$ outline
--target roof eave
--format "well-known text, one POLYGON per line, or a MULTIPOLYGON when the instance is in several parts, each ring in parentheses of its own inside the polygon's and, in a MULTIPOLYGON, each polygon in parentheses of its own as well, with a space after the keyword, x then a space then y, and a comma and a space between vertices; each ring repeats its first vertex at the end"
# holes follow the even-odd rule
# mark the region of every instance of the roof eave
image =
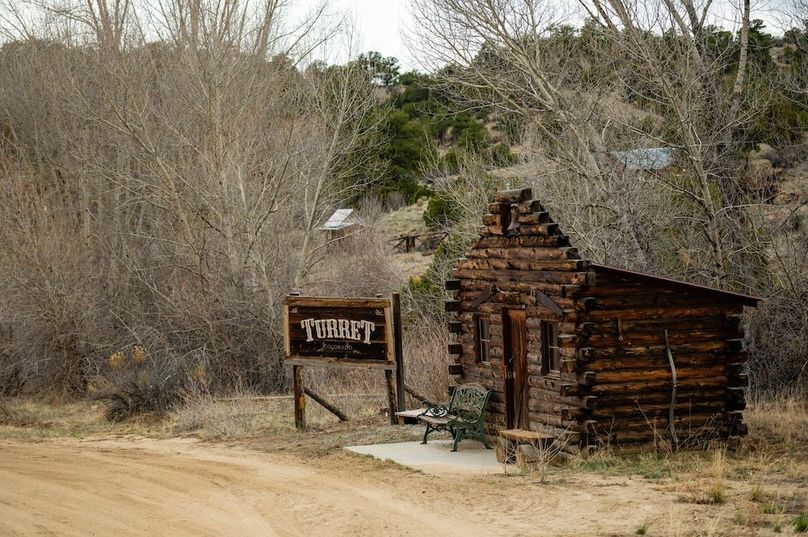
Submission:
POLYGON ((756 307, 762 299, 758 297, 690 283, 666 277, 645 273, 633 271, 617 267, 595 263, 591 263, 591 268, 596 271, 600 271, 623 276, 628 278, 654 282, 659 284, 693 291, 717 297, 730 302, 740 303, 745 306, 756 307))

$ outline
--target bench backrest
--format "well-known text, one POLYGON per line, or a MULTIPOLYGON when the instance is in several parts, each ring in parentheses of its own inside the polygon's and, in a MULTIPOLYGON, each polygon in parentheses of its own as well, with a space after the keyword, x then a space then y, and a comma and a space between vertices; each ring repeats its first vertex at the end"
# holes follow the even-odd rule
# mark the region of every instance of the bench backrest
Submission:
POLYGON ((466 419, 474 420, 479 419, 482 415, 490 395, 490 391, 485 389, 482 385, 476 383, 456 385, 448 409, 449 413, 460 416, 466 419))

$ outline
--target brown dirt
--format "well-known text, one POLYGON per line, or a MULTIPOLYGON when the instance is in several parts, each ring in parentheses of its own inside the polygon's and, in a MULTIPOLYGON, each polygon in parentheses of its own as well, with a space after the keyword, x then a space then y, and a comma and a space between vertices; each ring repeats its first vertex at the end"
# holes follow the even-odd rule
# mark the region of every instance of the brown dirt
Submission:
POLYGON ((631 535, 643 523, 666 529, 673 518, 699 524, 698 507, 677 502, 676 495, 640 478, 573 475, 542 484, 529 477, 488 476, 451 478, 428 476, 387 463, 339 452, 317 459, 291 453, 264 453, 248 449, 207 444, 187 439, 137 439, 92 440, 56 439, 39 442, 0 439, 0 535, 112 535, 231 536, 276 535, 336 536, 343 535, 539 535, 631 535))

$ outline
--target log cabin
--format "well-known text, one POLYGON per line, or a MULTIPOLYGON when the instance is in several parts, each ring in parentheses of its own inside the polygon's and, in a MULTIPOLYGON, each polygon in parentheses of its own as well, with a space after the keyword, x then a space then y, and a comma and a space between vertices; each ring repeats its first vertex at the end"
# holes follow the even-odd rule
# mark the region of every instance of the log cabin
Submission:
POLYGON ((448 368, 459 384, 477 382, 493 391, 487 414, 486 432, 494 434, 505 429, 531 431, 555 438, 576 449, 666 442, 679 446, 698 445, 710 438, 726 439, 747 434, 741 413, 745 406, 744 389, 749 382, 743 367, 747 359, 742 319, 743 307, 757 305, 759 298, 585 261, 528 189, 498 193, 484 218, 479 237, 457 263, 445 287, 455 295, 445 306, 450 315, 449 330, 457 339, 448 348, 455 361, 448 368))

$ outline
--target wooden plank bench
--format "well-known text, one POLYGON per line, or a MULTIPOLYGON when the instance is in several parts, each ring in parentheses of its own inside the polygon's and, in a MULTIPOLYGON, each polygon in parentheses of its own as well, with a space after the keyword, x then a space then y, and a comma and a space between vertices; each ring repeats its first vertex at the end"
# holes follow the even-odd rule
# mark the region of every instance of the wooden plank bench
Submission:
POLYGON ((519 446, 522 445, 529 445, 537 450, 548 450, 557 437, 548 434, 522 429, 509 429, 499 431, 499 440, 496 452, 497 458, 499 462, 512 464, 516 463, 521 467, 525 464, 520 464, 519 455, 522 451, 519 446))
POLYGON ((419 416, 425 413, 427 409, 426 407, 423 408, 401 411, 396 412, 395 415, 399 418, 405 423, 411 424, 412 423, 417 423, 419 416))
POLYGON ((460 441, 464 438, 472 438, 481 441, 487 449, 492 449, 489 443, 484 430, 484 418, 487 405, 491 392, 478 383, 460 385, 455 388, 448 406, 431 404, 425 401, 427 407, 421 414, 417 415, 418 420, 424 422, 426 427, 423 438, 422 445, 427 443, 428 435, 432 432, 442 430, 449 431, 454 440, 452 452, 455 452, 460 441))

